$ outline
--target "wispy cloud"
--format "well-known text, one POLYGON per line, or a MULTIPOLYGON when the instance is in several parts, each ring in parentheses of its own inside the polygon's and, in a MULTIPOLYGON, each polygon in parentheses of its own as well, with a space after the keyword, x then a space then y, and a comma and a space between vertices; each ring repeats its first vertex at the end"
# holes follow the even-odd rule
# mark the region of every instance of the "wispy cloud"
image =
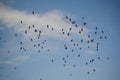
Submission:
POLYGON ((0 61, 1 64, 8 64, 13 65, 22 63, 28 60, 30 58, 27 56, 18 56, 16 57, 6 61, 0 61))
MULTIPOLYGON (((36 29, 42 30, 42 32, 43 30, 42 35, 46 36, 53 37, 60 39, 64 39, 65 41, 65 38, 69 38, 67 36, 63 35, 61 35, 61 29, 64 28, 64 31, 67 32, 68 32, 69 28, 71 27, 73 28, 72 33, 74 34, 78 34, 78 29, 80 29, 80 25, 78 28, 72 27, 74 26, 70 23, 66 22, 65 18, 65 14, 64 16, 63 12, 56 10, 42 14, 36 14, 35 12, 35 15, 32 15, 32 13, 28 13, 24 11, 22 11, 16 10, 4 5, 1 2, 0 5, 0 21, 8 27, 11 28, 13 28, 15 31, 24 35, 24 31, 29 28, 27 27, 30 26, 35 25, 36 29), (48 25, 51 27, 49 28, 54 28, 54 32, 52 32, 45 27, 48 25), (23 24, 20 24, 20 21, 23 21, 23 24)), ((80 35, 82 38, 86 38, 86 34, 90 31, 88 29, 84 28, 84 33, 80 35)), ((31 30, 26 37, 35 36, 35 32, 34 34, 31 30)))

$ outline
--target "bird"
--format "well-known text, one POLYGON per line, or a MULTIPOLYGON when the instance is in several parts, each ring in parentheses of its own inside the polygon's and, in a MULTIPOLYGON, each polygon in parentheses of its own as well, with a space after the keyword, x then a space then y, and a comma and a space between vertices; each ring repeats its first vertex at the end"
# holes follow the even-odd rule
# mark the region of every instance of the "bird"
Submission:
POLYGON ((22 23, 24 22, 20 21, 21 24, 24 24, 22 23))
POLYGON ((94 42, 94 39, 89 40, 92 42, 90 43, 94 42))
POLYGON ((20 44, 21 46, 23 42, 20 42, 20 44))
POLYGON ((75 65, 72 66, 75 67, 75 65))
POLYGON ((71 21, 71 18, 69 18, 69 21, 71 21))
POLYGON ((102 33, 104 33, 103 29, 101 32, 102 33))
POLYGON ((75 28, 76 27, 79 25, 75 24, 75 28))
POLYGON ((34 11, 32 11, 33 16, 34 15, 34 11))
POLYGON ((84 17, 81 18, 84 19, 84 17))
POLYGON ((83 39, 82 38, 81 43, 83 43, 83 39))
POLYGON ((96 30, 99 28, 95 27, 96 30))
POLYGON ((75 24, 75 21, 72 21, 72 24, 75 24))
POLYGON ((68 36, 71 34, 67 33, 67 37, 68 36))
POLYGON ((86 22, 84 22, 83 24, 85 27, 86 23, 86 22))
POLYGON ((36 26, 32 25, 33 28, 36 28, 34 27, 36 26))
POLYGON ((83 28, 81 28, 81 31, 83 31, 83 28))
POLYGON ((32 27, 29 26, 28 28, 30 29, 32 27))
POLYGON ((50 61, 53 62, 53 59, 50 61))
POLYGON ((32 37, 30 40, 33 41, 32 37))
POLYGON ((97 70, 93 69, 94 72, 97 70))
POLYGON ((88 71, 87 74, 90 74, 88 71))
POLYGON ((37 29, 35 29, 34 32, 37 32, 37 29))
POLYGON ((49 28, 49 25, 47 25, 47 28, 49 28))
POLYGON ((100 60, 100 57, 98 57, 98 60, 100 60))
POLYGON ((17 34, 15 34, 15 37, 17 37, 17 34))
POLYGON ((72 29, 73 28, 69 28, 70 32, 72 29))
POLYGON ((71 39, 71 43, 73 40, 74 39, 71 39))
POLYGON ((94 33, 97 34, 97 32, 94 33))
POLYGON ((102 39, 102 36, 100 36, 100 39, 102 39))
POLYGON ((88 38, 90 38, 90 35, 88 35, 88 38))
POLYGON ((107 60, 109 60, 109 57, 107 57, 107 60))
POLYGON ((16 69, 16 67, 13 68, 16 69))
POLYGON ((55 29, 51 28, 53 32, 53 30, 55 29))
POLYGON ((78 54, 78 57, 80 57, 80 54, 78 54))
POLYGON ((66 16, 66 19, 68 19, 68 16, 66 16))
POLYGON ((27 34, 27 31, 25 31, 25 34, 27 34))
POLYGON ((40 50, 38 50, 38 53, 40 53, 40 50))

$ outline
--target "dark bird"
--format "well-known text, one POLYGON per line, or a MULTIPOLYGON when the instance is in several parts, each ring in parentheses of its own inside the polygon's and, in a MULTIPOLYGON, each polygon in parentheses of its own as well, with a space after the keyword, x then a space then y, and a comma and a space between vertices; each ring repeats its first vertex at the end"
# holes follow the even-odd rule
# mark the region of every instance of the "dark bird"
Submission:
POLYGON ((71 21, 71 18, 68 20, 71 21))
POLYGON ((94 39, 89 40, 92 42, 90 43, 94 42, 94 39))
POLYGON ((32 11, 33 16, 34 15, 34 11, 32 11))
POLYGON ((109 60, 109 57, 107 57, 107 60, 109 60))
POLYGON ((106 35, 104 38, 107 39, 106 35))
POLYGON ((68 16, 66 16, 66 19, 68 19, 68 16))
POLYGON ((53 59, 50 61, 53 62, 53 59))
POLYGON ((87 74, 90 74, 88 71, 87 74))
POLYGON ((67 47, 64 48, 67 50, 67 47))
POLYGON ((47 28, 49 28, 49 25, 47 25, 47 28))
POLYGON ((89 43, 89 41, 86 42, 89 43))
POLYGON ((79 34, 81 34, 81 31, 79 31, 79 34))
POLYGON ((62 33, 65 34, 65 32, 62 33))
POLYGON ((97 70, 93 69, 94 72, 97 70))
POLYGON ((36 26, 32 25, 33 28, 36 28, 34 27, 36 26))
POLYGON ((41 31, 38 32, 41 33, 41 31))
POLYGON ((100 60, 100 57, 98 57, 98 60, 100 60))
POLYGON ((75 51, 73 50, 72 48, 71 52, 75 51))
POLYGON ((78 57, 80 57, 80 54, 78 54, 78 57))
POLYGON ((63 32, 63 27, 62 30, 63 32))
POLYGON ((27 34, 27 31, 25 31, 25 34, 27 34))
POLYGON ((88 35, 88 38, 90 38, 90 35, 88 35))
POLYGON ((68 36, 71 34, 67 33, 67 37, 68 36))
POLYGON ((73 28, 69 28, 70 32, 72 29, 73 28))
POLYGON ((101 31, 101 33, 104 33, 104 31, 101 31))
POLYGON ((42 80, 42 78, 39 79, 42 80))
POLYGON ((75 27, 79 26, 77 25, 76 23, 75 27))
POLYGON ((84 22, 83 24, 85 27, 86 23, 86 22, 84 22))
POLYGON ((95 29, 97 30, 99 28, 96 27, 95 29))
POLYGON ((87 47, 90 48, 90 46, 87 47))
POLYGON ((72 24, 75 24, 75 21, 72 21, 72 24))
POLYGON ((22 47, 20 47, 20 50, 22 50, 22 47))
POLYGON ((40 53, 40 50, 38 50, 38 53, 40 53))
POLYGON ((65 67, 65 64, 62 65, 65 67))
POLYGON ((33 41, 32 37, 30 40, 33 41))
POLYGON ((100 36, 100 39, 102 39, 102 36, 100 36))
POLYGON ((75 65, 72 66, 75 67, 75 65))
POLYGON ((16 69, 16 67, 13 68, 16 69))
POLYGON ((32 27, 29 26, 28 28, 30 29, 32 27))
POLYGON ((15 37, 17 37, 17 34, 15 34, 15 37))
POLYGON ((36 45, 33 46, 36 47, 36 45))
POLYGON ((55 29, 51 28, 53 32, 53 30, 55 29))
POLYGON ((10 51, 7 52, 10 53, 10 51))
POLYGON ((71 39, 71 43, 73 40, 74 39, 71 39))
POLYGON ((72 76, 72 74, 69 75, 72 76))
POLYGON ((37 29, 35 29, 34 32, 37 32, 37 29))
POLYGON ((81 50, 83 48, 80 47, 79 49, 81 50))
POLYGON ((97 34, 97 32, 94 33, 97 34))
POLYGON ((22 23, 24 22, 20 21, 21 24, 24 24, 22 23))
POLYGON ((83 43, 83 40, 81 40, 81 43, 83 43))
POLYGON ((84 17, 81 18, 84 19, 84 17))
POLYGON ((22 45, 22 42, 20 42, 20 45, 22 45))
POLYGON ((81 28, 81 31, 83 31, 83 28, 81 28))

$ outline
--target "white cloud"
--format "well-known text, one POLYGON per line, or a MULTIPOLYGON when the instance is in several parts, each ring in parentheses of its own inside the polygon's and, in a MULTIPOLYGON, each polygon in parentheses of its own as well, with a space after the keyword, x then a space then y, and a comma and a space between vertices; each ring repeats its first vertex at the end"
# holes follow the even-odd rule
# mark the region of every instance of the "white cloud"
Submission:
MULTIPOLYGON (((43 31, 42 34, 42 35, 56 38, 60 39, 64 39, 65 40, 70 38, 70 37, 68 38, 67 36, 61 35, 61 30, 63 27, 65 32, 67 32, 71 26, 73 28, 72 33, 77 34, 78 34, 78 29, 80 29, 80 25, 78 28, 76 28, 70 23, 66 22, 65 18, 64 20, 65 16, 61 11, 56 10, 42 14, 36 14, 35 12, 35 15, 32 15, 32 13, 30 14, 24 11, 22 11, 16 10, 4 5, 1 2, 0 5, 0 21, 8 27, 11 28, 13 28, 15 31, 24 35, 24 31, 29 28, 27 27, 30 26, 35 25, 36 28, 43 31), (51 29, 53 26, 54 30, 53 33, 50 29, 48 30, 46 26, 49 25, 51 29), (20 24, 20 21, 23 21, 23 24, 20 24)), ((81 38, 85 38, 85 39, 87 38, 86 35, 89 31, 87 30, 89 29, 84 28, 84 32, 85 33, 81 34, 81 38)), ((26 35, 28 36, 26 37, 35 36, 35 32, 34 34, 33 31, 29 31, 28 35, 26 35)))
POLYGON ((12 64, 10 65, 18 64, 22 63, 28 60, 30 58, 27 56, 18 56, 16 57, 6 61, 0 61, 0 63, 5 64, 12 64))

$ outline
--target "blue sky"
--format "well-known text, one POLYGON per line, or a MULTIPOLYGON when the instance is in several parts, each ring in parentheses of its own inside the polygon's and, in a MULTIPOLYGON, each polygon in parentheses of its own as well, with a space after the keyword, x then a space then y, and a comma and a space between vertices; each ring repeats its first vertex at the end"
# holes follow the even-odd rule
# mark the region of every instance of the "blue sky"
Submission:
POLYGON ((120 39, 119 35, 120 17, 119 19, 120 10, 119 5, 120 1, 118 0, 60 0, 55 0, 49 1, 51 0, 6 0, 8 1, 1 0, 0 3, 0 80, 58 80, 114 80, 120 80, 120 68, 119 70, 120 64, 119 60, 120 56, 120 47, 119 43, 120 39), (76 28, 69 20, 65 18, 67 16, 77 23, 78 27, 76 28), (33 31, 36 29, 41 30, 41 34, 40 39, 37 39, 39 34, 33 31), (96 43, 99 43, 99 49, 100 50, 96 51, 96 43), (92 42, 88 44, 87 41, 92 40, 90 39, 94 39, 93 44, 92 42), (97 35, 94 34, 97 25, 97 35), (64 29, 65 35, 62 34, 62 29, 64 29), (82 30, 80 35, 79 32, 83 27, 83 33, 82 30), (64 45, 67 46, 67 50, 65 50, 64 45), (36 12, 33 16, 32 11, 36 12), (86 22, 85 27, 82 23, 86 22), (69 32, 70 27, 73 29, 69 32), (94 59, 94 61, 90 62, 91 59, 94 59), (103 38, 107 35, 107 39, 103 38), (73 38, 73 42, 69 41, 73 38), (24 33, 27 29, 27 34, 24 33), (63 58, 65 58, 66 64, 63 59, 63 58), (27 49, 25 52, 23 48, 27 49), (68 33, 71 35, 67 36, 67 34, 68 33), (105 33, 101 33, 102 30, 105 33), (33 41, 30 41, 32 37, 33 41), (35 28, 32 27, 34 24, 35 28), (15 38, 15 33, 17 35, 15 38), (22 43, 20 46, 20 41, 22 43), (39 44, 41 46, 36 46, 39 44), (91 74, 86 74, 89 72, 91 74), (22 24, 19 22, 22 21, 22 24), (46 26, 49 25, 49 28, 46 26), (90 35, 90 38, 87 36, 90 35), (102 39, 99 37, 102 36, 102 39), (83 40, 83 43, 80 41, 83 40), (19 48, 22 47, 22 50, 19 48), (97 58, 100 57, 100 60, 97 58), (82 48, 80 51, 80 47, 82 48), (88 63, 86 66, 86 62, 88 63), (84 17, 84 19, 81 18, 84 17), (90 46, 90 48, 87 47, 90 46), (80 55, 80 57, 77 56, 80 55), (95 71, 92 70, 95 69, 95 71), (29 28, 30 25, 30 30, 29 28), (65 63, 65 68, 64 66, 65 63))

